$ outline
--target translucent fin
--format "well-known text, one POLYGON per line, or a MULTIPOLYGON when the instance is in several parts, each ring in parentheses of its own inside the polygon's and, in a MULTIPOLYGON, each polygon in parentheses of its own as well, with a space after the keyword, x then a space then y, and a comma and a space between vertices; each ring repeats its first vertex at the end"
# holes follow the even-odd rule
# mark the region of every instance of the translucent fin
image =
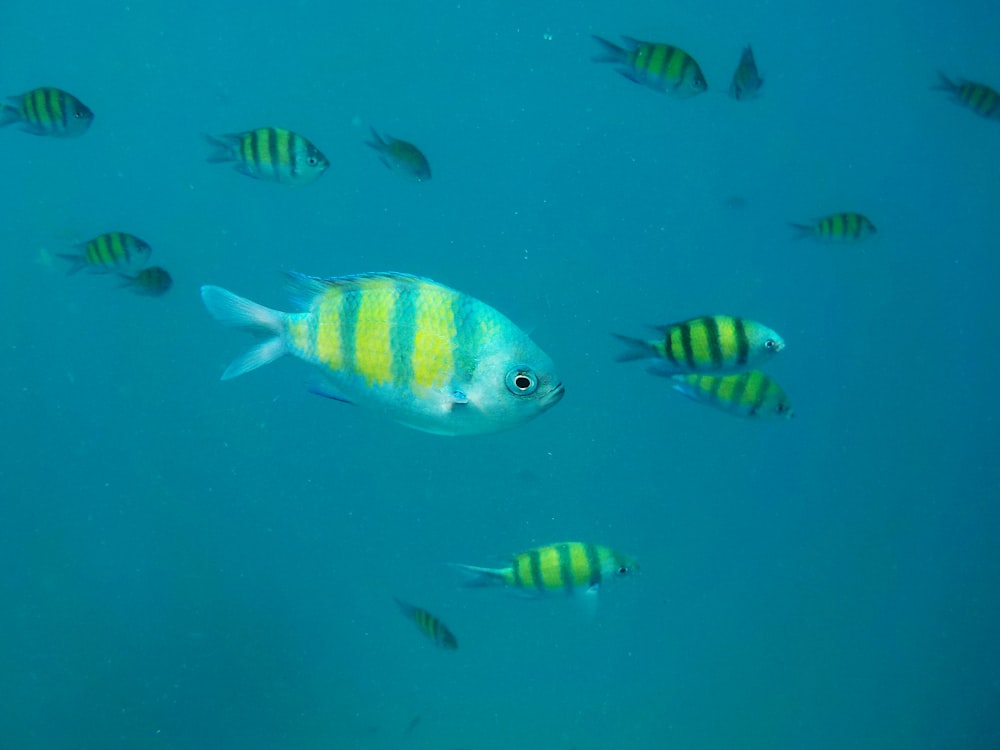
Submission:
POLYGON ((276 360, 288 352, 282 337, 284 326, 285 314, 258 304, 219 287, 207 285, 201 288, 202 299, 210 314, 225 325, 244 328, 271 336, 232 362, 222 375, 222 380, 231 379, 276 360))
POLYGON ((602 47, 605 53, 592 57, 592 62, 627 63, 628 52, 621 47, 599 36, 591 35, 602 47))
MULTIPOLYGON (((21 121, 20 113, 18 108, 5 104, 0 104, 0 128, 21 121)), ((20 98, 10 98, 12 101, 20 98)))
POLYGON ((206 159, 211 163, 229 163, 237 160, 236 143, 232 142, 234 137, 230 135, 214 136, 203 133, 202 135, 206 142, 211 146, 213 150, 206 159))
POLYGON ((803 239, 813 237, 815 234, 815 227, 811 225, 798 224, 789 222, 789 226, 796 230, 795 239, 803 239))
POLYGON ((325 381, 321 380, 308 382, 307 389, 309 393, 346 404, 354 404, 335 390, 332 385, 325 381))
POLYGON ((613 336, 623 342, 630 348, 615 358, 617 362, 623 362, 655 358, 659 357, 659 353, 651 343, 644 340, 613 333, 613 336))
POLYGON ((84 254, 68 254, 58 253, 57 257, 61 258, 69 262, 71 265, 67 272, 68 275, 76 274, 87 266, 84 254))
POLYGON ((387 142, 381 137, 373 127, 370 127, 371 133, 374 140, 372 141, 366 141, 366 145, 380 152, 383 152, 387 150, 388 146, 387 142))
POLYGON ((483 587, 502 586, 506 584, 505 569, 495 569, 455 563, 450 563, 451 566, 469 576, 463 585, 474 588, 483 587))

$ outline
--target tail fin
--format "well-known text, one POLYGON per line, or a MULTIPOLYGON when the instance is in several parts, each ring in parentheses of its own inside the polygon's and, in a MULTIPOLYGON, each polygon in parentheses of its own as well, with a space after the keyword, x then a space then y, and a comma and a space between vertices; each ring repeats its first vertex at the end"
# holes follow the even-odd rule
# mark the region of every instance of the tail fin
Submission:
POLYGON ((207 285, 201 288, 202 300, 211 315, 225 325, 244 328, 269 335, 266 339, 232 362, 221 376, 223 380, 231 379, 267 364, 283 356, 287 351, 283 338, 285 314, 258 304, 219 287, 207 285))
POLYGON ((63 253, 57 253, 57 257, 61 258, 69 262, 71 265, 67 272, 68 275, 72 275, 77 273, 86 267, 87 263, 85 257, 82 253, 75 254, 63 253))
POLYGON ((2 127, 21 121, 21 116, 18 108, 7 104, 0 103, 0 127, 2 127))
POLYGON ((474 588, 500 586, 506 585, 507 581, 504 569, 487 568, 469 565, 454 563, 450 563, 451 566, 469 576, 463 585, 474 588))
POLYGON ((229 163, 237 160, 236 144, 232 143, 232 136, 225 135, 221 136, 214 136, 203 133, 202 135, 205 140, 213 150, 206 159, 211 163, 229 163))
POLYGON ((366 141, 366 145, 370 146, 377 151, 381 152, 385 151, 388 147, 386 140, 372 127, 370 126, 371 133, 374 140, 370 141, 366 141))
POLYGON ((655 358, 658 358, 660 355, 656 348, 650 342, 640 339, 625 336, 614 332, 612 335, 627 345, 629 349, 616 357, 616 361, 620 362, 624 362, 655 358))
POLYGON ((957 83, 953 81, 944 74, 939 71, 938 73, 940 80, 938 84, 932 87, 932 89, 946 91, 952 93, 956 93, 960 90, 961 86, 957 83))
POLYGON ((804 239, 814 237, 816 233, 815 227, 811 225, 800 224, 789 222, 789 226, 796 230, 795 239, 804 239))
POLYGON ((596 40, 603 48, 603 53, 592 57, 592 62, 599 62, 620 63, 627 62, 628 56, 628 52, 623 48, 599 36, 592 35, 592 38, 596 40))

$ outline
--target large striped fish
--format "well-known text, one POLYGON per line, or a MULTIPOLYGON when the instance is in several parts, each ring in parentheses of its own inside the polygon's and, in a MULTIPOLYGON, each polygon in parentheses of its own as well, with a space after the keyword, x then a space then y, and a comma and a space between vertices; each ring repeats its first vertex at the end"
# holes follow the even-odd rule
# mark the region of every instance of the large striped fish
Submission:
POLYGON ((402 614, 412 621, 422 633, 440 647, 446 649, 453 650, 458 648, 457 638, 445 624, 436 616, 421 608, 396 598, 394 598, 402 614))
POLYGON ((490 568, 459 564, 453 566, 472 576, 466 585, 475 587, 490 586, 509 587, 529 596, 540 596, 552 594, 595 594, 606 581, 629 576, 638 571, 638 563, 631 557, 604 546, 580 542, 564 542, 543 546, 515 555, 508 566, 497 568, 490 568))
POLYGON ((228 367, 222 379, 234 378, 289 353, 323 369, 326 381, 313 392, 372 409, 408 426, 431 433, 450 435, 489 433, 511 428, 530 420, 558 402, 565 392, 549 357, 522 331, 501 313, 482 302, 431 280, 398 273, 372 273, 326 279, 291 274, 292 292, 302 311, 289 313, 272 310, 216 286, 202 286, 202 298, 209 312, 223 323, 256 330, 268 337, 228 367))
POLYGON ((58 255, 72 264, 69 270, 70 275, 84 269, 94 273, 135 273, 144 268, 149 261, 152 249, 146 241, 132 234, 116 231, 112 231, 98 236, 79 245, 79 252, 58 255))
POLYGON ((759 365, 783 349, 785 341, 773 329, 755 321, 723 315, 711 315, 657 327, 663 336, 650 341, 612 334, 628 345, 629 349, 618 357, 618 361, 649 359, 656 361, 655 372, 666 375, 696 373, 724 374, 743 371, 759 365))
POLYGON ((53 87, 40 87, 21 95, 8 97, 8 103, 0 105, 0 127, 19 122, 23 131, 36 135, 63 137, 73 137, 81 135, 88 130, 94 118, 93 112, 72 94, 53 87))
POLYGON ((607 62, 619 64, 618 72, 629 80, 661 92, 667 93, 679 98, 686 98, 705 92, 707 88, 707 82, 696 60, 689 54, 678 47, 666 44, 641 41, 623 36, 625 48, 595 35, 595 40, 602 46, 604 53, 593 58, 594 62, 607 62))
POLYGON ((328 159, 306 138, 286 129, 269 127, 244 132, 215 136, 204 134, 205 139, 214 149, 207 161, 215 163, 232 163, 236 171, 253 178, 288 185, 304 185, 316 181, 330 165, 328 159))

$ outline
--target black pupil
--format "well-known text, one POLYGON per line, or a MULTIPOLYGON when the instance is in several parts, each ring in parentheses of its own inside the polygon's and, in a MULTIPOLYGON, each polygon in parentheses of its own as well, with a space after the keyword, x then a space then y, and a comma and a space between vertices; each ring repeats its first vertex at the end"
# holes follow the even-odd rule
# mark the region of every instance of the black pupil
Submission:
POLYGON ((529 388, 531 384, 531 381, 529 377, 523 374, 521 374, 516 376, 514 381, 517 388, 521 390, 525 390, 529 388))
POLYGON ((627 568, 623 566, 624 567, 620 567, 619 572, 620 575, 624 575, 627 574, 628 570, 627 568))

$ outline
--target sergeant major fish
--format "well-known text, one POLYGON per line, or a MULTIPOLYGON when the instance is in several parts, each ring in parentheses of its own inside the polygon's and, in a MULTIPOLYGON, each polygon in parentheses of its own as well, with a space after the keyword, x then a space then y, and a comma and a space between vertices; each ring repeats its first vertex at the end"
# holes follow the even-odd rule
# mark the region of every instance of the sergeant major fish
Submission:
POLYGON ((245 132, 215 136, 204 134, 205 139, 215 149, 207 160, 212 163, 232 163, 236 171, 247 176, 266 181, 289 185, 305 185, 316 181, 330 165, 328 159, 306 138, 286 129, 270 127, 264 127, 245 132))
POLYGON ((440 619, 425 610, 396 598, 395 600, 403 615, 414 622, 419 630, 437 645, 442 648, 453 650, 458 648, 458 643, 456 637, 440 619))
POLYGON ((77 253, 58 254, 62 258, 72 263, 68 273, 73 274, 84 269, 92 273, 109 273, 114 272, 125 273, 136 272, 146 265, 153 250, 148 243, 139 237, 125 232, 114 231, 99 235, 81 244, 77 253))
POLYGON ((374 140, 365 143, 378 152, 380 161, 389 169, 409 177, 419 182, 426 181, 432 177, 429 162, 421 151, 411 143, 388 136, 380 136, 373 127, 371 131, 374 140))
POLYGON ((734 73, 728 93, 737 100, 757 98, 764 81, 760 78, 753 54, 752 48, 748 45, 744 49, 737 67, 734 73))
POLYGON ((940 72, 940 83, 933 88, 951 93, 955 101, 983 117, 989 119, 1000 119, 1000 93, 984 84, 961 79, 953 81, 940 72))
POLYGON ((797 232, 797 238, 813 238, 827 243, 846 244, 859 242, 875 235, 877 231, 873 222, 864 215, 854 212, 842 212, 823 217, 815 220, 810 224, 790 224, 797 232))
POLYGON ((222 323, 252 329, 268 337, 229 366, 222 376, 226 380, 250 371, 290 353, 324 370, 326 382, 312 390, 320 395, 366 407, 413 428, 437 434, 456 435, 488 433, 512 428, 532 419, 559 402, 564 392, 551 360, 528 336, 498 311, 476 299, 428 279, 397 273, 371 273, 326 279, 291 274, 292 292, 302 311, 289 313, 270 309, 215 286, 202 286, 202 298, 209 312, 222 323))
POLYGON ((641 41, 623 36, 625 47, 621 47, 601 37, 593 36, 604 49, 604 54, 592 58, 596 62, 607 62, 619 64, 618 72, 629 80, 661 92, 667 93, 679 98, 687 98, 705 92, 707 88, 707 83, 699 65, 691 55, 678 47, 666 44, 641 41))
POLYGON ((8 103, 0 104, 0 127, 16 123, 21 123, 21 130, 36 135, 62 137, 73 137, 80 136, 88 130, 94 118, 93 112, 77 98, 65 91, 51 87, 41 87, 20 95, 7 98, 8 103))
POLYGON ((758 370, 726 375, 692 374, 671 376, 672 386, 675 390, 696 402, 712 406, 732 415, 750 418, 768 417, 773 416, 789 418, 794 415, 789 399, 779 384, 772 378, 758 370))
POLYGON ((711 315, 657 327, 663 336, 653 340, 645 340, 612 334, 629 346, 628 350, 618 357, 618 361, 649 359, 655 361, 654 372, 666 375, 696 373, 722 374, 743 371, 766 361, 784 348, 784 340, 772 329, 755 321, 723 315, 711 315))

